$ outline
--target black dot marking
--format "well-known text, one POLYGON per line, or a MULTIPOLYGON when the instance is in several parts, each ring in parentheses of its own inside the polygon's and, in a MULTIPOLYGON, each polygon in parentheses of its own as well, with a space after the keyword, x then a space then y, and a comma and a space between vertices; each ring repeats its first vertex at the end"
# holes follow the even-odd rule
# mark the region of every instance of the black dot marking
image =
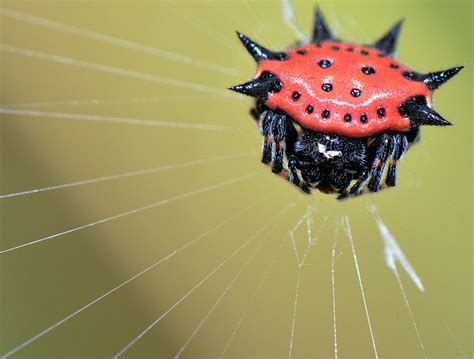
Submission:
POLYGON ((307 50, 297 50, 297 52, 296 50, 297 54, 301 55, 303 56, 307 54, 307 50))
POLYGON ((360 117, 361 124, 362 123, 367 123, 368 119, 367 115, 366 114, 362 114, 360 117))
POLYGON ((360 53, 361 55, 365 55, 365 56, 369 55, 369 52, 366 50, 361 50, 360 53))
POLYGON ((345 122, 348 123, 352 121, 352 117, 351 114, 346 114, 344 117, 345 122))
POLYGON ((394 69, 398 69, 401 67, 399 65, 395 64, 390 64, 390 68, 394 69))
POLYGON ((295 91, 296 92, 293 92, 291 97, 292 97, 293 100, 296 101, 301 97, 301 94, 299 92, 295 91))
POLYGON ((314 109, 313 105, 309 104, 306 109, 306 112, 309 114, 313 113, 314 109))
POLYGON ((386 55, 381 53, 380 52, 377 56, 381 58, 387 57, 386 56, 386 55))
POLYGON ((330 111, 327 109, 326 109, 322 112, 322 116, 324 119, 328 119, 330 116, 330 111))
POLYGON ((366 75, 370 75, 375 74, 375 69, 372 67, 367 66, 362 68, 362 72, 366 75))
POLYGON ((377 110, 377 115, 381 117, 384 117, 385 115, 385 109, 383 107, 379 107, 377 110))
POLYGON ((351 94, 353 97, 357 97, 361 96, 361 90, 360 90, 356 88, 355 88, 351 90, 351 94))
POLYGON ((404 105, 400 105, 398 108, 399 113, 405 117, 408 117, 409 113, 408 108, 404 105))
POLYGON ((354 48, 350 47, 345 50, 348 52, 354 52, 354 48))
POLYGON ((340 47, 335 45, 330 48, 335 51, 341 50, 340 49, 340 47))
POLYGON ((323 46, 319 43, 316 43, 316 47, 320 48, 321 47, 323 46))
POLYGON ((325 59, 318 61, 318 64, 320 67, 326 69, 324 68, 329 68, 331 65, 331 61, 326 59, 325 59))
POLYGON ((322 86, 322 90, 326 92, 330 92, 333 88, 333 86, 329 83, 324 83, 322 86))

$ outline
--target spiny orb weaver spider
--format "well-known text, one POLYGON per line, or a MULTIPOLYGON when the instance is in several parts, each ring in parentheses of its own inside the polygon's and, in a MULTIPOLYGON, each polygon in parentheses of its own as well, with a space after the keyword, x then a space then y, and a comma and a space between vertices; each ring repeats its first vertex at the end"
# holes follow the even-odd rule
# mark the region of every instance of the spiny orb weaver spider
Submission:
POLYGON ((285 52, 274 52, 237 33, 242 43, 258 64, 255 79, 229 89, 256 98, 256 102, 251 114, 257 122, 264 138, 262 162, 272 167, 272 172, 283 177, 306 193, 316 188, 322 192, 339 194, 338 200, 395 186, 398 163, 410 145, 419 141, 421 125, 447 126, 451 124, 431 108, 432 92, 460 71, 462 66, 441 71, 423 74, 414 71, 395 60, 393 56, 402 21, 398 22, 380 39, 372 45, 363 45, 343 42, 333 37, 318 7, 316 11, 312 40, 311 44, 299 44, 285 52), (382 178, 388 162, 384 184, 382 178))

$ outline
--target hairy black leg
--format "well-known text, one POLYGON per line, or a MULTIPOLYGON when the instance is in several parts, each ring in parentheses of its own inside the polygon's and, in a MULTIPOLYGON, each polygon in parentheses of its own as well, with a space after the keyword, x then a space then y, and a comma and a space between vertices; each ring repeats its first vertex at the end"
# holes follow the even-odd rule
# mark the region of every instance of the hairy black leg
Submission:
POLYGON ((285 158, 285 154, 291 154, 294 142, 296 141, 297 133, 292 123, 292 120, 286 115, 276 113, 270 110, 268 110, 262 121, 262 133, 265 137, 264 142, 264 151, 262 159, 262 162, 268 163, 272 162, 272 172, 277 174, 283 171, 283 163, 285 158))
POLYGON ((289 181, 294 184, 306 193, 310 192, 309 187, 300 181, 296 167, 297 165, 297 159, 293 155, 294 149, 294 144, 298 138, 298 134, 294 126, 291 118, 284 114, 276 113, 265 106, 257 103, 256 108, 251 112, 253 116, 259 124, 261 133, 264 137, 262 153, 262 162, 270 166, 271 164, 272 172, 289 181), (285 154, 288 159, 288 166, 290 170, 284 169, 285 154))
POLYGON ((300 185, 301 181, 298 174, 299 161, 297 160, 296 156, 292 155, 289 158, 288 163, 289 173, 290 171, 289 181, 298 186, 300 185))
POLYGON ((262 152, 262 162, 266 164, 272 164, 272 172, 279 174, 283 169, 283 165, 285 158, 285 153, 287 158, 294 153, 294 144, 299 136, 293 125, 293 120, 285 114, 275 112, 266 106, 263 101, 257 100, 255 107, 250 112, 252 116, 256 121, 260 127, 260 131, 264 138, 262 152))
POLYGON ((314 187, 318 185, 324 178, 325 171, 312 159, 304 158, 299 158, 298 163, 298 168, 300 171, 303 182, 301 186, 303 189, 306 188, 309 190, 311 189, 311 185, 314 187))
POLYGON ((296 180, 293 176, 289 170, 283 169, 280 173, 276 174, 293 184, 297 187, 303 192, 307 194, 311 194, 311 187, 308 186, 305 182, 296 180))
POLYGON ((272 170, 272 172, 276 174, 280 173, 283 169, 283 164, 285 149, 285 143, 284 141, 280 141, 275 144, 275 153, 273 161, 272 170))
POLYGON ((402 141, 401 137, 397 136, 394 137, 394 142, 395 150, 392 156, 389 161, 386 179, 385 180, 385 184, 390 187, 391 187, 395 186, 396 180, 396 175, 398 167, 398 159, 400 158, 397 158, 400 151, 401 141, 402 141))
POLYGON ((349 191, 343 191, 338 197, 339 201, 345 199, 349 197, 356 196, 361 193, 364 182, 368 179, 370 175, 370 171, 368 167, 362 171, 360 178, 356 181, 356 182, 350 189, 349 191))
POLYGON ((373 153, 369 153, 368 155, 370 167, 364 169, 360 177, 349 191, 344 191, 337 199, 343 199, 360 195, 364 191, 363 185, 369 178, 369 190, 372 191, 376 187, 375 191, 377 191, 380 183, 380 179, 386 162, 390 154, 393 153, 393 142, 390 134, 382 134, 369 146, 369 150, 373 153))
POLYGON ((271 163, 272 159, 273 147, 273 141, 272 141, 270 136, 265 136, 264 139, 262 153, 262 157, 261 161, 266 164, 271 163))
POLYGON ((343 191, 338 197, 339 200, 345 199, 349 197, 353 197, 362 194, 363 188, 364 183, 370 178, 373 172, 373 166, 374 168, 373 164, 372 167, 363 169, 359 178, 356 182, 350 189, 349 191, 343 191))
POLYGON ((298 159, 294 155, 290 155, 288 161, 288 166, 289 170, 283 169, 277 174, 288 181, 293 184, 305 193, 309 194, 311 193, 311 189, 308 184, 301 180, 298 174, 298 170, 301 169, 301 166, 298 159))
POLYGON ((283 171, 283 165, 284 155, 286 151, 286 144, 285 140, 287 136, 287 119, 285 115, 280 115, 276 114, 274 117, 272 127, 273 139, 275 143, 275 151, 273 159, 272 172, 277 174, 283 171))
POLYGON ((406 135, 396 135, 394 138, 396 142, 395 147, 396 145, 395 151, 390 161, 385 182, 388 187, 394 187, 396 184, 396 179, 399 161, 408 148, 408 141, 406 135))
POLYGON ((311 188, 308 184, 308 182, 305 176, 305 171, 308 167, 307 168, 307 164, 298 159, 294 154, 289 157, 288 165, 290 170, 290 176, 289 180, 294 184, 300 188, 304 193, 311 194, 311 188), (300 169, 303 180, 299 179, 298 171, 300 169))
POLYGON ((271 111, 266 111, 261 114, 260 127, 261 132, 264 137, 262 153, 262 162, 266 164, 270 163, 272 161, 273 147, 272 123, 273 118, 271 111))
POLYGON ((385 134, 381 136, 381 143, 377 143, 376 146, 378 146, 375 160, 373 163, 371 171, 372 172, 367 188, 372 192, 377 192, 380 186, 381 181, 384 170, 388 159, 392 157, 394 153, 395 148, 395 144, 394 135, 385 134))

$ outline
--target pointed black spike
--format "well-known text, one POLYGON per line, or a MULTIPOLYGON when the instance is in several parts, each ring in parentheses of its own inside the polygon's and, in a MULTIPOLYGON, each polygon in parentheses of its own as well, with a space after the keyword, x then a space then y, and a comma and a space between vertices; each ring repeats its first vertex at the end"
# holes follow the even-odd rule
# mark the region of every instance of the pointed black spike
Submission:
POLYGON ((319 7, 317 7, 315 13, 314 23, 314 27, 312 41, 314 43, 319 43, 331 40, 335 39, 334 38, 325 22, 323 15, 319 7))
POLYGON ((404 20, 403 19, 398 22, 381 38, 374 44, 372 46, 376 49, 382 52, 387 55, 392 55, 395 51, 396 46, 399 34, 404 20))
POLYGON ((423 81, 428 87, 432 91, 437 89, 464 68, 464 66, 460 66, 441 71, 429 73, 421 75, 419 81, 423 81))
POLYGON ((229 87, 230 90, 250 96, 262 99, 267 100, 269 93, 277 93, 282 89, 283 85, 280 79, 275 75, 265 70, 259 77, 240 85, 229 87))
POLYGON ((452 125, 449 121, 445 120, 441 115, 427 105, 425 96, 417 96, 406 101, 403 105, 399 107, 399 111, 405 116, 409 118, 411 122, 413 129, 421 125, 444 126, 452 125))
POLYGON ((236 32, 240 40, 247 50, 251 55, 257 63, 262 60, 274 60, 283 61, 288 59, 288 55, 283 52, 274 52, 258 44, 239 32, 236 32))

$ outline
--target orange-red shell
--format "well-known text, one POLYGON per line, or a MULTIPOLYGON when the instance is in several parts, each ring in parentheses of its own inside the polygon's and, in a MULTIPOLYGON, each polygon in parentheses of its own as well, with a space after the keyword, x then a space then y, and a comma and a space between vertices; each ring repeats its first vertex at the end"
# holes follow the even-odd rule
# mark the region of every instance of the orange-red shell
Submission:
POLYGON ((266 103, 270 109, 284 111, 305 128, 324 133, 333 133, 350 137, 365 137, 389 130, 402 132, 410 129, 410 120, 399 113, 398 107, 409 98, 420 95, 425 96, 430 106, 431 102, 431 92, 423 82, 407 80, 402 73, 411 70, 390 57, 372 48, 343 42, 326 42, 318 45, 313 44, 288 50, 289 59, 285 61, 264 60, 260 62, 257 71, 257 77, 264 71, 268 71, 278 76, 284 86, 279 92, 270 94, 266 103), (317 64, 322 60, 329 60, 331 64, 327 69, 317 64), (372 67, 376 72, 368 75, 361 70, 365 67, 372 67), (332 84, 332 90, 328 92, 321 89, 324 83, 332 84), (361 91, 360 96, 354 97, 351 93, 353 88, 361 91), (376 111, 382 107, 385 113, 382 117, 376 111), (329 117, 324 119, 323 114, 325 110, 329 111, 329 117), (345 119, 346 114, 352 115, 350 122, 345 119), (301 95, 295 100, 293 96, 296 91, 301 95), (360 120, 363 115, 367 116, 366 122, 360 120), (314 108, 312 112, 307 110, 310 104, 314 108))

